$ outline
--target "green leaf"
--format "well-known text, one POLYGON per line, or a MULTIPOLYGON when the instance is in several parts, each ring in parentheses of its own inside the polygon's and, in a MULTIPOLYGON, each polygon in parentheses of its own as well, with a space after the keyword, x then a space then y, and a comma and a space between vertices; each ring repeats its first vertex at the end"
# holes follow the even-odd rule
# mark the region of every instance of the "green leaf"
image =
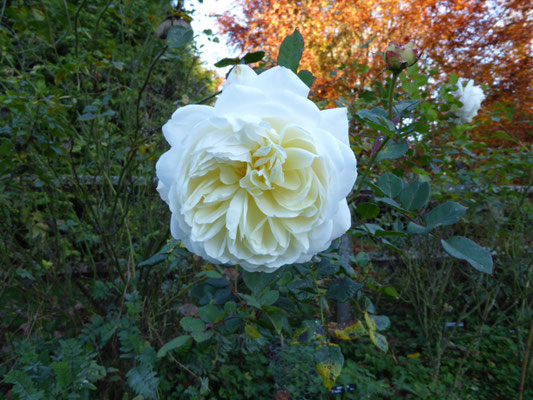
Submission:
POLYGON ((388 344, 386 339, 385 336, 375 331, 371 330, 370 332, 369 330, 369 335, 370 339, 375 346, 379 349, 384 352, 388 352, 388 344))
POLYGON ((197 331, 201 331, 205 330, 205 326, 204 322, 197 318, 189 317, 185 317, 180 320, 180 324, 185 331, 192 332, 197 331))
POLYGON ((253 307, 257 308, 261 308, 261 304, 259 302, 255 297, 245 294, 241 294, 244 300, 245 299, 247 304, 253 307))
POLYGON ((304 40, 302 36, 296 28, 293 33, 285 38, 282 43, 279 52, 277 62, 278 65, 286 67, 290 69, 296 74, 298 67, 304 48, 304 40))
POLYGON ((281 311, 277 310, 276 311, 276 307, 270 307, 266 306, 262 309, 270 316, 271 322, 276 333, 277 334, 279 335, 282 330, 284 323, 285 320, 287 324, 288 322, 285 316, 281 311))
POLYGON ((203 277, 215 279, 219 279, 222 278, 222 274, 217 271, 213 270, 204 270, 195 275, 197 276, 195 277, 203 277))
POLYGON ((75 376, 73 376, 73 372, 71 369, 71 365, 66 361, 56 361, 51 364, 51 366, 56 376, 57 384, 59 388, 66 389, 70 386, 75 376))
POLYGON ((422 207, 429 201, 430 193, 430 186, 428 182, 421 182, 416 180, 409 183, 402 191, 400 195, 400 201, 404 208, 408 210, 416 210, 422 207))
POLYGON ((298 72, 298 76, 310 89, 313 83, 316 79, 311 72, 306 70, 303 70, 298 72))
POLYGON ((361 45, 357 46, 362 49, 367 48, 370 43, 374 40, 377 35, 378 34, 374 34, 366 41, 361 45))
POLYGON ((257 51, 255 52, 248 53, 242 58, 241 63, 248 64, 258 62, 262 60, 266 52, 262 51, 257 51))
POLYGON ((408 212, 408 211, 404 209, 401 205, 394 200, 390 198, 384 197, 376 197, 373 199, 377 202, 383 203, 386 204, 395 209, 402 212, 408 212))
POLYGON ((401 157, 408 152, 408 144, 406 140, 402 139, 397 142, 390 142, 378 153, 377 160, 378 162, 387 159, 396 159, 401 157))
POLYGON ((404 184, 403 180, 391 173, 387 172, 380 177, 377 182, 377 186, 381 189, 386 196, 392 198, 396 197, 402 191, 404 184))
POLYGON ((97 116, 96 115, 89 112, 83 114, 78 117, 78 121, 88 121, 97 118, 97 116))
POLYGON ((193 33, 192 29, 184 27, 185 26, 176 25, 171 27, 168 33, 167 39, 169 47, 174 48, 178 48, 183 47, 191 41, 193 37, 193 33))
POLYGON ((379 331, 385 330, 389 328, 391 323, 389 317, 385 316, 374 315, 370 315, 370 316, 374 321, 376 325, 376 329, 379 331))
POLYGON ((407 237, 407 234, 403 232, 397 231, 390 231, 378 230, 375 234, 376 237, 407 237))
POLYGON ((438 206, 433 209, 426 215, 425 219, 427 227, 431 229, 442 225, 445 226, 454 224, 459 221, 466 212, 467 208, 456 202, 451 201, 438 206))
POLYGON ((375 204, 371 203, 358 203, 357 205, 356 212, 364 219, 372 219, 378 216, 380 211, 380 207, 375 204))
POLYGON ((379 186, 371 182, 367 179, 366 178, 364 184, 373 189, 378 196, 385 196, 385 194, 379 186))
POLYGON ((166 260, 168 256, 168 254, 162 253, 158 253, 147 259, 141 262, 136 266, 140 267, 149 266, 153 266, 158 264, 166 260))
POLYGON ((264 306, 270 306, 276 302, 278 300, 279 296, 279 291, 275 290, 270 290, 266 292, 261 294, 258 300, 261 305, 264 306))
POLYGON ((214 332, 215 331, 211 330, 209 331, 204 331, 206 332, 198 331, 192 332, 191 335, 193 338, 197 343, 200 343, 209 339, 213 336, 214 332))
POLYGON ((137 395, 141 395, 147 398, 157 398, 157 389, 159 382, 159 378, 157 378, 156 372, 152 371, 148 365, 144 364, 140 364, 139 366, 134 367, 127 372, 126 376, 128 385, 132 388, 137 395))
POLYGON ((351 279, 347 277, 344 277, 340 280, 333 280, 329 285, 327 291, 327 297, 338 302, 345 302, 353 298, 356 293, 363 287, 363 285, 356 283, 351 279))
POLYGON ((364 232, 367 233, 367 230, 371 235, 375 235, 377 231, 381 230, 383 231, 384 229, 380 226, 376 224, 369 223, 365 223, 357 227, 360 229, 364 232))
POLYGON ((458 259, 464 260, 471 264, 474 268, 481 272, 489 274, 493 273, 493 260, 491 255, 487 250, 471 240, 462 236, 455 236, 447 240, 441 240, 441 243, 446 252, 452 256, 458 259))
POLYGON ((416 108, 420 102, 417 100, 403 100, 394 105, 393 110, 394 116, 396 117, 400 115, 404 112, 410 110, 412 110, 416 108))
POLYGON ((409 81, 404 71, 399 76, 402 85, 402 89, 406 92, 411 95, 411 97, 415 98, 419 97, 418 93, 418 89, 419 87, 417 83, 409 81))
POLYGON ((224 304, 224 310, 226 313, 231 315, 235 314, 237 310, 237 306, 235 302, 233 301, 229 301, 224 304))
MULTIPOLYGON (((369 283, 367 285, 368 288, 382 293, 391 298, 396 300, 400 297, 398 292, 397 291, 393 286, 389 285, 381 285, 369 283)), ((372 312, 374 311, 367 310, 367 311, 372 312)))
POLYGON ((365 267, 370 262, 370 258, 368 254, 364 252, 359 252, 355 258, 355 262, 357 266, 361 267, 365 267))
POLYGON ((161 348, 158 352, 157 355, 158 358, 162 358, 170 351, 181 347, 187 345, 190 341, 191 339, 189 335, 183 335, 178 337, 177 337, 168 342, 164 345, 161 348))
POLYGON ((220 60, 214 64, 215 67, 220 68, 226 67, 228 66, 235 65, 239 64, 241 60, 237 57, 235 58, 225 58, 221 60, 220 60))
POLYGON ((328 257, 323 256, 320 262, 319 262, 317 271, 319 278, 321 278, 325 276, 330 276, 335 274, 339 269, 340 265, 336 262, 332 262, 332 260, 328 257))
POLYGON ((428 132, 429 130, 429 126, 427 123, 421 122, 419 121, 406 126, 400 129, 401 134, 402 132, 401 137, 404 137, 410 134, 414 133, 423 134, 428 132))
MULTIPOLYGON (((371 300, 368 296, 364 296, 365 308, 366 313, 374 313, 375 311, 375 307, 371 300)), ((368 284, 366 285, 370 288, 372 288, 372 284, 368 284)))
POLYGON ((276 272, 272 273, 260 272, 249 272, 243 270, 242 275, 244 282, 247 288, 254 294, 258 294, 268 285, 278 277, 278 275, 276 272))
POLYGON ((378 107, 375 107, 371 109, 366 109, 360 110, 355 114, 374 129, 389 134, 394 134, 395 128, 393 122, 388 119, 388 115, 386 111, 378 107))
POLYGON ((198 314, 202 320, 204 322, 213 324, 222 318, 223 314, 216 305, 212 304, 208 304, 199 308, 198 309, 198 314))
POLYGON ((307 302, 316 297, 315 289, 312 283, 306 280, 297 280, 290 283, 287 287, 294 295, 298 301, 307 302))
POLYGON ((426 234, 432 229, 424 227, 412 222, 409 222, 407 226, 407 232, 410 234, 426 234))
POLYGON ((449 83, 453 85, 457 84, 458 80, 458 76, 454 73, 452 73, 449 78, 449 83))

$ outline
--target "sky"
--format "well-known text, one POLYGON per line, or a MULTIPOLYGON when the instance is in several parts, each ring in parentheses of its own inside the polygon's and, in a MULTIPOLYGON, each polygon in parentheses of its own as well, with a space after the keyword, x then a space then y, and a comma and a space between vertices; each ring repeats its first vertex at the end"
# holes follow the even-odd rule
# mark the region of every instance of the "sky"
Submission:
POLYGON ((194 10, 193 16, 192 27, 195 34, 195 39, 205 66, 216 71, 218 75, 224 76, 229 68, 217 68, 213 65, 218 61, 224 58, 238 56, 240 52, 228 45, 226 38, 218 33, 217 21, 215 15, 219 15, 227 11, 232 10, 237 13, 239 8, 236 4, 234 0, 203 0, 203 3, 196 0, 189 0, 185 2, 186 6, 186 10, 194 10), (211 35, 204 34, 204 31, 209 29, 214 33, 211 35), (213 41, 216 36, 220 42, 213 41))

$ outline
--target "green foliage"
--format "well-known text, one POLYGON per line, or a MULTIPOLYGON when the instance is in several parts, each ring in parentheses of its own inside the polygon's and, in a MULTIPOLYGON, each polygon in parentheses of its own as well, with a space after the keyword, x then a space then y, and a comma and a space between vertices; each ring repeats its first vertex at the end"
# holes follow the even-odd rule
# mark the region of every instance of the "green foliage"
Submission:
POLYGON ((295 73, 297 72, 299 64, 304 48, 304 40, 302 36, 296 28, 293 33, 285 38, 282 43, 280 47, 277 62, 278 65, 286 67, 290 69, 295 73))
POLYGON ((158 386, 159 381, 157 377, 155 372, 151 371, 146 365, 142 364, 140 366, 132 368, 126 375, 128 384, 134 391, 138 395, 149 398, 149 397, 156 398, 157 394, 156 390, 158 386))
POLYGON ((354 297, 358 291, 362 288, 362 285, 356 283, 351 279, 345 277, 338 281, 332 281, 328 287, 327 294, 328 298, 342 303, 347 301, 354 297))
POLYGON ((157 356, 159 358, 161 358, 165 356, 168 352, 185 346, 191 343, 190 336, 186 335, 182 335, 173 339, 167 343, 158 351, 157 356))
POLYGON ((405 209, 410 210, 417 210, 421 208, 426 205, 429 200, 430 194, 430 186, 428 182, 422 182, 415 180, 406 185, 401 192, 399 198, 402 205, 405 209))
MULTIPOLYGON (((174 25, 164 42, 154 35, 167 3, 28 1, 13 1, 6 5, 0 38, 2 73, 0 144, 0 217, 6 234, 2 239, 3 284, 0 288, 0 347, 8 355, 0 364, 0 391, 16 399, 75 398, 233 399, 324 398, 334 385, 357 385, 348 398, 516 398, 532 308, 532 271, 528 264, 532 210, 528 190, 518 191, 503 185, 531 184, 531 151, 524 142, 514 149, 492 149, 470 139, 471 127, 454 121, 458 103, 452 94, 458 79, 452 76, 435 99, 426 72, 415 66, 399 76, 402 90, 394 90, 395 76, 370 88, 354 88, 354 100, 338 102, 348 106, 356 133, 351 139, 359 161, 359 180, 350 199, 354 229, 307 263, 285 266, 274 273, 249 273, 236 266, 212 265, 187 252, 179 242, 168 239, 167 210, 154 193, 153 164, 164 148, 159 128, 175 108, 211 96, 216 86, 210 74, 200 68, 189 28, 174 25), (468 189, 457 193, 457 185, 468 189)), ((283 42, 277 62, 297 72, 304 42, 297 30, 283 42)), ((220 61, 219 66, 262 62, 263 51, 220 61)), ((298 75, 310 88, 314 79, 309 71, 299 71, 298 75)), ((507 106, 495 118, 513 114, 507 106)), ((523 397, 532 396, 527 385, 523 397)), ((353 65, 365 74, 364 65, 353 65)))
POLYGON ((50 398, 79 399, 88 398, 90 392, 98 389, 95 385, 98 381, 105 377, 107 373, 106 369, 95 361, 96 354, 84 350, 80 341, 76 339, 68 339, 53 343, 42 343, 42 349, 38 350, 28 341, 17 343, 15 351, 20 357, 17 363, 4 378, 4 382, 13 385, 13 393, 21 399, 43 399, 50 398))
POLYGON ((445 241, 442 239, 442 247, 453 257, 467 261, 480 272, 488 273, 492 273, 493 269, 493 261, 491 255, 485 249, 469 239, 462 236, 455 236, 445 241))
POLYGON ((389 142, 379 154, 378 153, 377 162, 382 161, 388 159, 395 159, 399 158, 403 156, 407 153, 408 147, 408 143, 404 140, 400 140, 396 142, 389 142))
POLYGON ((221 68, 234 65, 241 64, 251 64, 256 63, 261 61, 266 54, 262 51, 257 51, 255 52, 247 53, 241 58, 238 57, 234 58, 225 58, 221 60, 214 64, 216 67, 221 68))

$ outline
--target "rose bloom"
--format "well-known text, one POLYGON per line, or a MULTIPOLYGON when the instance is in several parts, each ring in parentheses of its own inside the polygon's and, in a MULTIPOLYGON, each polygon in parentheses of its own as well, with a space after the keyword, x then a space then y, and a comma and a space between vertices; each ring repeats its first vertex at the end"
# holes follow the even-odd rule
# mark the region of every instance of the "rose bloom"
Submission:
POLYGON ((163 127, 164 135, 171 147, 157 162, 158 191, 171 210, 170 228, 172 236, 183 243, 188 250, 214 263, 240 264, 245 270, 271 272, 286 264, 309 261, 313 255, 328 248, 332 241, 347 231, 352 223, 346 199, 357 177, 355 157, 349 146, 347 112, 344 107, 320 111, 307 97, 309 89, 291 70, 277 66, 258 75, 249 67, 240 64, 234 68, 214 106, 190 105, 178 109, 163 127))
POLYGON ((482 101, 486 98, 480 86, 474 86, 474 82, 471 78, 465 86, 463 80, 458 81, 458 90, 453 93, 456 98, 463 104, 458 111, 458 115, 461 122, 466 123, 471 123, 481 106, 482 101))

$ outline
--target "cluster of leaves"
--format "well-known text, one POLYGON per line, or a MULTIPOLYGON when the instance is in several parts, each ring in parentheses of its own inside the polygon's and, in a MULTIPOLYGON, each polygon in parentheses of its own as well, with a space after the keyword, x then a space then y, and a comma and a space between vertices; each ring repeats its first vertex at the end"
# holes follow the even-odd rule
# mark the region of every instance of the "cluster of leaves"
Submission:
MULTIPOLYGON (((163 41, 155 32, 171 8, 167 0, 144 4, 132 1, 113 1, 14 0, 1 3, 0 32, 0 204, 0 223, 7 234, 1 238, 0 304, 2 317, 0 324, 0 349, 13 355, 2 362, 2 373, 7 374, 0 385, 0 391, 24 398, 88 398, 116 364, 116 360, 107 358, 102 347, 89 349, 86 340, 65 339, 57 343, 57 338, 75 336, 96 311, 104 317, 114 346, 117 342, 118 325, 125 306, 141 308, 140 304, 124 301, 125 296, 145 296, 127 288, 137 262, 160 248, 168 235, 167 218, 160 218, 165 208, 154 196, 153 165, 164 148, 160 127, 177 105, 200 100, 212 94, 217 85, 213 74, 203 69, 192 39, 192 30, 175 25, 163 41), (18 352, 16 345, 19 334, 36 340, 35 348, 26 343, 18 352)), ((115 383, 128 380, 130 388, 148 387, 146 397, 155 395, 151 369, 134 357, 151 357, 141 352, 144 343, 132 357, 130 365, 120 364, 119 375, 107 384, 118 392, 128 392, 127 388, 115 383)))
POLYGON ((87 398, 90 390, 96 390, 95 383, 104 377, 108 371, 94 360, 95 354, 89 353, 83 349, 81 342, 75 339, 65 339, 55 344, 49 343, 41 343, 39 351, 27 341, 18 342, 15 347, 15 352, 19 357, 16 368, 11 369, 4 379, 4 383, 13 384, 12 393, 23 399, 36 399, 51 398, 67 396, 73 399, 87 398), (50 350, 56 353, 50 356, 50 350))
MULTIPOLYGON (((57 266, 61 269, 82 265, 94 271, 111 259, 122 272, 128 259, 134 262, 136 245, 150 250, 152 240, 157 250, 164 239, 153 234, 160 231, 158 212, 151 200, 151 164, 157 159, 162 143, 160 136, 154 134, 174 108, 173 101, 182 102, 189 98, 198 100, 212 93, 214 85, 211 75, 200 68, 199 58, 188 44, 193 33, 174 27, 166 44, 155 35, 155 28, 164 16, 166 2, 152 3, 148 8, 130 1, 118 4, 102 1, 91 4, 51 0, 47 1, 12 1, 2 8, 2 80, 0 142, 0 169, 2 193, 2 225, 13 234, 6 238, 2 262, 11 268, 57 266), (149 224, 129 227, 127 221, 133 209, 151 216, 149 224), (125 236, 141 238, 139 243, 131 243, 129 251, 123 246, 125 236)), ((30 268, 26 275, 37 277, 30 268)))

